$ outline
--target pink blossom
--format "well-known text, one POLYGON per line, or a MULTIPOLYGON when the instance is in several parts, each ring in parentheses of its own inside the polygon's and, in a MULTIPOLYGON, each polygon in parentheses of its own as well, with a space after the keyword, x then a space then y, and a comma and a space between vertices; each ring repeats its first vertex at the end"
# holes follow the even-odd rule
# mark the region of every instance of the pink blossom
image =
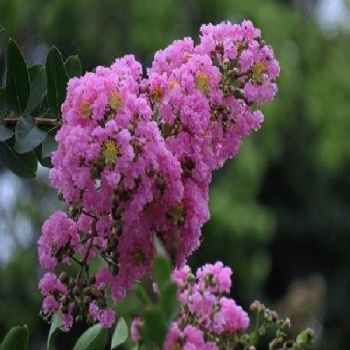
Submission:
POLYGON ((68 218, 67 214, 61 211, 58 211, 51 216, 44 224, 42 230, 42 234, 38 241, 38 245, 39 259, 40 263, 45 269, 52 270, 57 266, 57 258, 56 254, 69 243, 70 244, 77 244, 79 241, 79 237, 77 233, 76 223, 72 219, 68 218))
POLYGON ((55 274, 51 272, 47 272, 42 278, 39 283, 39 288, 42 294, 45 296, 49 295, 56 290, 61 294, 63 295, 67 294, 68 290, 66 286, 59 280, 55 274))
POLYGON ((226 331, 234 331, 246 329, 249 325, 249 319, 247 314, 241 307, 236 304, 234 300, 223 297, 220 301, 221 307, 221 311, 222 315, 225 320, 225 324, 224 326, 226 331))
MULTIPOLYGON (((189 38, 175 41, 164 49, 157 52, 146 77, 142 77, 142 66, 131 54, 116 60, 110 67, 99 67, 79 78, 73 78, 68 82, 66 99, 62 106, 62 126, 55 136, 59 146, 52 156, 51 185, 59 191, 61 199, 69 206, 69 214, 60 211, 52 215, 44 224, 38 246, 40 264, 46 270, 53 271, 59 263, 69 265, 74 259, 82 267, 77 279, 58 278, 52 273, 46 273, 38 286, 45 298, 44 313, 60 309, 67 311, 63 328, 68 329, 72 324, 71 314, 75 309, 110 328, 114 321, 114 311, 105 307, 98 307, 110 299, 114 301, 125 297, 126 292, 137 279, 151 274, 151 263, 155 253, 153 242, 155 237, 161 240, 177 266, 182 266, 193 251, 199 247, 202 226, 209 218, 209 188, 213 172, 237 154, 244 138, 259 129, 264 117, 262 112, 254 107, 273 99, 277 91, 276 79, 280 70, 272 49, 261 40, 261 32, 249 21, 243 21, 241 25, 224 22, 217 25, 210 24, 201 26, 198 46, 189 38), (102 260, 102 266, 95 275, 90 274, 88 263, 97 258, 102 260), (87 289, 91 302, 83 304, 80 293, 87 289), (102 304, 97 302, 100 297, 104 300, 102 304)), ((201 331, 221 332, 228 321, 232 329, 245 325, 247 321, 243 313, 226 306, 214 315, 212 311, 220 305, 220 298, 231 289, 231 270, 219 263, 205 266, 194 277, 187 266, 173 275, 180 288, 179 297, 204 328, 198 332, 189 328, 186 337, 190 340, 185 344, 188 349, 201 343, 201 331)), ((172 331, 184 335, 184 328, 172 331)))
POLYGON ((143 321, 140 317, 137 317, 133 319, 131 326, 131 336, 132 340, 136 342, 140 341, 141 338, 139 332, 139 327, 141 327, 142 326, 144 322, 143 321))
POLYGON ((103 311, 100 318, 100 321, 103 327, 107 328, 111 328, 113 325, 115 321, 115 311, 109 308, 103 311))
POLYGON ((53 295, 47 295, 43 300, 42 306, 44 314, 48 314, 52 312, 56 312, 58 309, 59 304, 57 300, 55 299, 53 295))
POLYGON ((115 321, 115 311, 109 308, 102 310, 97 306, 96 302, 91 302, 89 308, 89 314, 92 318, 92 319, 101 323, 105 328, 111 328, 113 325, 115 321))
POLYGON ((65 332, 68 332, 72 326, 73 324, 73 317, 71 313, 66 313, 68 314, 62 314, 61 318, 62 324, 60 327, 61 330, 65 332))

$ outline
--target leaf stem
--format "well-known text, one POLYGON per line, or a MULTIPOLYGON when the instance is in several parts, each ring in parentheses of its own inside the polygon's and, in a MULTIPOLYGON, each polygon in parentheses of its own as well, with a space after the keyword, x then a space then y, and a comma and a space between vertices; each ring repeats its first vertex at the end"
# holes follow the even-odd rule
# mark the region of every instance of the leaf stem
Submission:
MULTIPOLYGON (((36 125, 39 126, 60 126, 62 123, 62 121, 57 119, 52 118, 48 118, 36 117, 37 118, 33 118, 36 125)), ((17 124, 20 118, 14 117, 7 117, 2 119, 5 125, 8 126, 12 126, 17 124)))

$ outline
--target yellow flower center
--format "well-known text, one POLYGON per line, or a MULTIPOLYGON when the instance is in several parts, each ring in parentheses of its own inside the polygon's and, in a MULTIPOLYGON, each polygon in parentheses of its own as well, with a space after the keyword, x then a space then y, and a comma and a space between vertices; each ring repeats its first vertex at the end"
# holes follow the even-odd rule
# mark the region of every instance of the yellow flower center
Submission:
POLYGON ((177 206, 172 209, 170 214, 175 224, 179 224, 181 225, 184 221, 184 212, 185 210, 184 205, 181 201, 177 206))
POLYGON ((263 75, 266 71, 266 67, 263 61, 257 61, 254 65, 252 71, 252 79, 257 82, 260 83, 261 83, 263 79, 263 75))
POLYGON ((134 248, 131 254, 132 260, 135 264, 136 265, 140 266, 144 264, 146 260, 146 258, 144 253, 141 248, 134 248))
POLYGON ((119 109, 122 103, 122 100, 120 94, 117 92, 113 92, 108 101, 110 106, 112 110, 116 110, 115 111, 119 109))
POLYGON ((240 53, 242 51, 247 47, 247 43, 245 42, 239 42, 235 44, 236 47, 238 52, 240 53))
POLYGON ((89 102, 88 102, 84 100, 81 103, 81 113, 86 117, 90 117, 92 114, 92 110, 89 102))
POLYGON ((169 89, 171 90, 177 85, 177 81, 175 80, 171 80, 169 84, 169 89))
POLYGON ((152 97, 155 102, 160 102, 162 100, 163 92, 161 87, 160 86, 156 86, 153 90, 151 95, 152 97))
POLYGON ((118 155, 118 148, 114 140, 109 140, 105 142, 103 146, 103 151, 102 153, 106 163, 115 163, 118 155))
POLYGON ((209 93, 209 79, 208 74, 204 72, 200 72, 196 77, 195 82, 196 87, 203 93, 205 94, 209 93))
POLYGON ((171 344, 170 350, 181 350, 184 348, 177 342, 173 342, 175 343, 171 344))
POLYGON ((191 55, 187 53, 186 53, 183 58, 185 63, 188 62, 191 57, 191 55))

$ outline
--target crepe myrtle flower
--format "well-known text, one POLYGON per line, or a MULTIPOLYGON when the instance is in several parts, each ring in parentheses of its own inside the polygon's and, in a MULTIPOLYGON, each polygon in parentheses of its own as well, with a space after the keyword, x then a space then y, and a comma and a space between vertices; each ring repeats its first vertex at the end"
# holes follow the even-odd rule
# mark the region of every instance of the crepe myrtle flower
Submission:
MULTIPOLYGON (((115 316, 110 306, 112 302, 124 298, 126 292, 139 277, 151 275, 151 263, 155 253, 153 243, 155 236, 162 242, 176 267, 183 266, 186 260, 200 244, 201 228, 209 218, 209 188, 213 172, 238 153, 242 140, 252 132, 259 129, 264 117, 258 106, 273 99, 277 91, 276 79, 279 74, 279 65, 270 46, 261 39, 261 32, 249 20, 238 24, 224 22, 218 25, 209 24, 201 26, 199 42, 196 46, 191 38, 175 41, 166 48, 157 52, 146 77, 142 77, 142 67, 132 54, 118 59, 109 67, 99 67, 81 77, 72 78, 68 83, 66 99, 62 106, 62 126, 56 135, 58 147, 52 156, 51 184, 59 193, 59 197, 69 208, 68 212, 57 211, 44 223, 38 245, 39 261, 46 273, 40 283, 40 290, 44 297, 42 315, 49 320, 56 312, 62 311, 64 323, 61 328, 68 331, 75 317, 90 322, 100 322, 106 327, 111 327, 115 316), (78 274, 69 277, 67 265, 78 264, 78 274), (98 271, 89 270, 90 263, 97 259, 102 262, 98 271), (57 276, 57 269, 64 273, 57 276)), ((214 305, 220 309, 214 318, 200 318, 210 332, 226 332, 243 326, 248 322, 238 307, 222 297, 219 302, 212 296, 216 293, 221 296, 228 291, 230 277, 226 269, 220 265, 203 266, 198 276, 198 288, 187 302, 186 293, 180 297, 197 313, 214 305), (207 285, 207 293, 201 293, 199 285, 207 285)), ((200 332, 180 329, 195 344, 201 341, 200 332)))

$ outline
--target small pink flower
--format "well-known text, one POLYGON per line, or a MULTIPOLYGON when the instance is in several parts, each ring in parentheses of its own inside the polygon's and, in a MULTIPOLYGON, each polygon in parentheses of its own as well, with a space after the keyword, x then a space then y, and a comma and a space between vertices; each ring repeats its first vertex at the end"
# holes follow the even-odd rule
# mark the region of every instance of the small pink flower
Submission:
POLYGON ((100 319, 101 324, 106 328, 111 328, 113 325, 115 321, 115 311, 109 308, 102 312, 100 319))
POLYGON ((140 341, 139 327, 143 327, 142 326, 144 322, 140 317, 137 317, 133 319, 131 326, 131 337, 133 341, 138 342, 140 341))

